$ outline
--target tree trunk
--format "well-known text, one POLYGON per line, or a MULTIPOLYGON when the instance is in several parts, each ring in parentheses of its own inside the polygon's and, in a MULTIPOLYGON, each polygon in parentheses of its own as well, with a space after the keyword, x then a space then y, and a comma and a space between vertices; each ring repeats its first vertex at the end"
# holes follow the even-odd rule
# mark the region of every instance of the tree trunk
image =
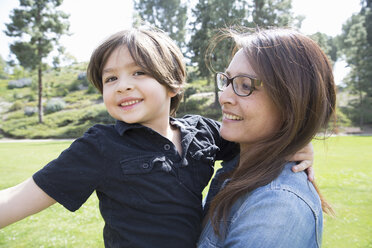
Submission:
MULTIPOLYGON (((359 119, 360 123, 359 123, 361 130, 364 124, 364 111, 363 98, 363 94, 361 88, 362 87, 359 87, 359 91, 360 105, 360 121, 359 119)), ((360 85, 360 82, 359 83, 360 85)))
POLYGON ((42 97, 42 89, 43 91, 42 82, 42 67, 41 62, 38 67, 38 111, 39 123, 43 123, 43 114, 42 97))
MULTIPOLYGON (((219 99, 218 94, 219 90, 217 84, 215 80, 213 80, 214 84, 214 90, 215 96, 214 105, 215 107, 219 107, 219 99)), ((208 85, 210 81, 210 77, 208 77, 208 85)))

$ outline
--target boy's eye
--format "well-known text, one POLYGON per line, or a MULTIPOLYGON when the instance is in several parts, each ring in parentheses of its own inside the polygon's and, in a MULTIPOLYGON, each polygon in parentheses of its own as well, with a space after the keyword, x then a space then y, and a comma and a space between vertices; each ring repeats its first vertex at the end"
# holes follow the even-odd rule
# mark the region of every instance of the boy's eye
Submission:
POLYGON ((118 79, 116 78, 118 77, 113 76, 111 77, 107 77, 104 81, 105 83, 112 82, 118 79))
POLYGON ((132 75, 137 76, 139 76, 147 74, 143 71, 137 71, 132 75))

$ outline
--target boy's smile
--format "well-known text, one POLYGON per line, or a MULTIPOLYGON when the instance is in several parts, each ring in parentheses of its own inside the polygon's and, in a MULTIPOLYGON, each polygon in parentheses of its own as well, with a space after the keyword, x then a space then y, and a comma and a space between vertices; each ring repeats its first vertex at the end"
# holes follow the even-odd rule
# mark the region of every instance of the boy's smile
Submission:
POLYGON ((136 64, 131 56, 129 51, 125 45, 117 48, 112 52, 103 68, 102 78, 103 86, 103 98, 107 109, 111 116, 118 120, 128 123, 138 123, 151 128, 161 133, 169 124, 170 100, 175 94, 169 91, 165 86, 161 84, 144 70, 136 64))
POLYGON ((123 110, 129 110, 135 106, 143 101, 143 99, 127 98, 120 100, 120 105, 123 110))

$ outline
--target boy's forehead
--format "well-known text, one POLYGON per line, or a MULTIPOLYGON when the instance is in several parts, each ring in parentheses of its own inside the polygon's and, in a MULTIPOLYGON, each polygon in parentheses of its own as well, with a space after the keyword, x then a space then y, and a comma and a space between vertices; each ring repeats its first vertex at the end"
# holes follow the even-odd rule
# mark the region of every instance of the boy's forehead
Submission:
POLYGON ((131 67, 135 67, 139 65, 136 62, 133 58, 126 45, 122 45, 114 49, 108 57, 103 67, 103 73, 111 70, 119 66, 131 67))

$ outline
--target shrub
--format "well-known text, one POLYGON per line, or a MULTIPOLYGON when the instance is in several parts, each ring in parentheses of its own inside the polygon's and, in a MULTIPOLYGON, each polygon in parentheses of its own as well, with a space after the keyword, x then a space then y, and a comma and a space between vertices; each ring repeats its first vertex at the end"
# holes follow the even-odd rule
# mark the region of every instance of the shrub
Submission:
POLYGON ((48 114, 52 113, 57 112, 65 108, 66 104, 65 103, 62 99, 58 98, 53 98, 47 102, 45 108, 45 113, 48 114))
POLYGON ((80 72, 78 75, 78 80, 86 80, 87 79, 87 75, 86 72, 80 72))
POLYGON ((22 79, 10 81, 8 84, 8 89, 21 88, 23 88, 31 85, 32 81, 32 79, 30 78, 22 78, 22 79))
POLYGON ((28 106, 24 108, 24 115, 29 116, 33 116, 36 112, 37 114, 38 110, 37 107, 34 107, 28 106))
POLYGON ((24 104, 23 105, 22 101, 15 101, 11 106, 9 109, 9 112, 11 112, 15 111, 20 110, 22 109, 24 104))

